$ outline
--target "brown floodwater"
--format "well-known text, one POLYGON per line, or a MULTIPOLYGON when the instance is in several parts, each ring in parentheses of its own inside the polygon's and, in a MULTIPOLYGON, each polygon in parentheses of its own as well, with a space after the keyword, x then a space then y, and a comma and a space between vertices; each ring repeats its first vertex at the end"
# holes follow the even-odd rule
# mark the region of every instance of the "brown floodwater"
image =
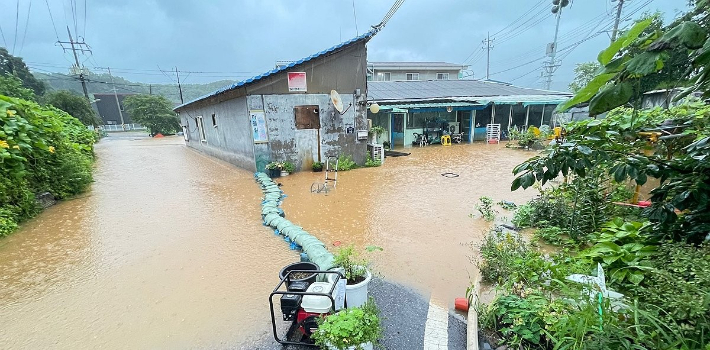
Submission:
POLYGON ((267 298, 281 267, 299 258, 259 222, 262 195, 251 174, 188 149, 180 137, 154 138, 124 136, 110 136, 96 145, 97 158, 94 183, 90 191, 78 198, 58 204, 22 226, 16 233, 0 241, 0 348, 10 349, 185 348, 209 348, 233 346, 249 338, 262 336, 269 331, 267 298))
MULTIPOLYGON (((375 270, 385 277, 412 287, 432 296, 433 301, 443 306, 452 306, 454 298, 463 296, 477 270, 473 262, 478 246, 491 224, 477 216, 470 217, 480 196, 490 196, 495 202, 506 200, 521 204, 538 194, 534 189, 510 191, 513 167, 535 154, 527 151, 507 149, 502 145, 478 143, 472 145, 436 146, 406 149, 412 155, 387 159, 382 167, 360 169, 339 173, 337 188, 327 194, 309 192, 314 182, 323 182, 324 174, 304 172, 278 179, 288 196, 283 205, 288 218, 322 240, 334 252, 338 245, 354 244, 360 248, 370 245, 382 247, 384 251, 365 254, 373 261, 375 270), (442 173, 454 173, 459 177, 443 177, 442 173)), ((498 219, 512 219, 512 213, 499 208, 498 219)))
MULTIPOLYGON (((153 139, 132 134, 112 135, 98 143, 94 185, 88 193, 50 208, 0 242, 0 347, 13 349, 178 348, 222 348, 270 335, 267 297, 276 282, 279 268, 298 259, 298 255, 260 223, 261 193, 250 173, 188 149, 179 137, 153 139)), ((430 295, 441 306, 451 305, 455 297, 462 296, 477 270, 471 260, 490 222, 470 217, 480 196, 522 203, 535 195, 534 190, 510 192, 511 168, 534 154, 497 145, 474 144, 407 149, 408 157, 388 158, 383 166, 339 173, 338 188, 326 194, 310 193, 311 183, 323 181, 323 173, 304 172, 277 179, 288 196, 282 206, 291 222, 301 225, 335 251, 337 245, 380 246, 385 250, 367 254, 379 274, 430 295), (449 179, 440 174, 449 172, 460 175, 449 179)), ((499 217, 510 217, 512 213, 501 210, 499 217)))

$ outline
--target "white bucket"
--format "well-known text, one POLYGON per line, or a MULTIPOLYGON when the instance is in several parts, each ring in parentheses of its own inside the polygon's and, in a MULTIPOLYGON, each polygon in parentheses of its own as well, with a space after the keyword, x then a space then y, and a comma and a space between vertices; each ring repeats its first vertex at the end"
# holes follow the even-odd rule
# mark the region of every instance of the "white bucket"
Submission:
MULTIPOLYGON (((346 299, 347 307, 358 307, 364 305, 368 298, 368 286, 371 280, 372 275, 369 270, 366 270, 366 276, 365 280, 357 284, 353 285, 346 285, 346 299)), ((328 274, 328 280, 332 283, 335 279, 335 274, 328 274)))

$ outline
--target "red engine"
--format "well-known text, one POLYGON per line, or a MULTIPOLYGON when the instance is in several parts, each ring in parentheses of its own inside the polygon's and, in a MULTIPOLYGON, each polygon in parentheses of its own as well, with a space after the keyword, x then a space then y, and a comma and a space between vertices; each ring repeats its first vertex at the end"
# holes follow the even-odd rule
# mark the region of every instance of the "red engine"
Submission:
POLYGON ((303 309, 299 307, 297 314, 297 319, 296 321, 299 326, 299 329, 301 333, 309 337, 318 327, 317 324, 317 318, 326 316, 329 314, 315 313, 307 312, 303 309))

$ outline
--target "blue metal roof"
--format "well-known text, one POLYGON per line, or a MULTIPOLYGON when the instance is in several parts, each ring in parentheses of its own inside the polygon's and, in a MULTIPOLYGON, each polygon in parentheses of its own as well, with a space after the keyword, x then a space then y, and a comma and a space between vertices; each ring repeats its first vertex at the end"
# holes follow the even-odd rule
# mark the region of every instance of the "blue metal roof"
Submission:
POLYGON ((297 65, 299 65, 319 57, 333 52, 351 44, 364 40, 368 40, 374 36, 378 32, 380 28, 374 26, 371 30, 359 36, 312 55, 279 68, 274 69, 257 76, 223 87, 211 93, 202 96, 182 104, 173 109, 177 110, 199 101, 222 94, 222 93, 242 87, 270 76, 287 70, 297 65))

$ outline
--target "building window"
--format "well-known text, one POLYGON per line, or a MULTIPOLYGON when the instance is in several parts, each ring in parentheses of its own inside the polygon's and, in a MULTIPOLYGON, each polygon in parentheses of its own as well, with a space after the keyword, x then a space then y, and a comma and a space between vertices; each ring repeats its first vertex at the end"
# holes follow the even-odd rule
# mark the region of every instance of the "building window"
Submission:
POLYGON ((211 116, 212 122, 213 127, 217 127, 216 119, 216 115, 214 112, 211 116))
POLYGON ((406 80, 419 80, 419 73, 407 73, 406 76, 406 80))
POLYGON ((449 73, 437 73, 436 79, 439 80, 449 80, 449 73))
POLYGON ((380 81, 390 81, 391 79, 391 73, 389 72, 380 72, 382 73, 377 73, 377 80, 380 81))
POLYGON ((206 139, 204 127, 203 118, 202 116, 198 116, 196 119, 196 122, 199 133, 200 139, 202 142, 206 142, 206 139))

